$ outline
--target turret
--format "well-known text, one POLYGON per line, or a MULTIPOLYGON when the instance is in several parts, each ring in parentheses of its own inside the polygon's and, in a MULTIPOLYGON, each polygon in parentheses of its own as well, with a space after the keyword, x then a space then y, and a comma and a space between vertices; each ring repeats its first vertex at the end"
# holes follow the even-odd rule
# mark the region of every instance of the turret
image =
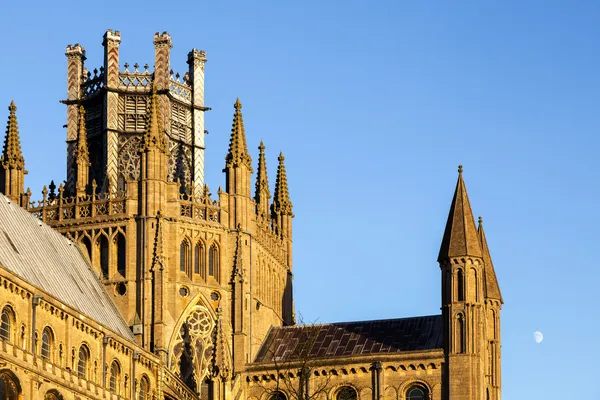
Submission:
POLYGON ((193 108, 192 112, 193 130, 193 149, 194 169, 193 173, 194 185, 194 191, 196 195, 202 194, 204 185, 204 166, 205 132, 204 113, 206 110, 204 102, 204 72, 205 64, 207 60, 205 51, 194 49, 188 53, 189 77, 190 83, 192 90, 192 100, 193 108))
POLYGON ((255 199, 257 210, 257 214, 261 217, 266 219, 269 215, 269 211, 271 194, 270 194, 265 156, 265 146, 261 140, 259 147, 259 155, 257 175, 255 187, 255 199))
POLYGON ((501 397, 501 352, 500 329, 500 311, 503 301, 484 231, 483 226, 482 218, 479 216, 478 235, 482 250, 482 254, 484 262, 484 287, 485 309, 485 366, 485 376, 486 394, 490 400, 499 400, 501 397))
POLYGON ((24 206, 27 206, 21 199, 24 192, 24 175, 26 174, 24 158, 22 153, 16 115, 17 106, 16 108, 14 101, 12 101, 9 107, 9 115, 2 154, 0 157, 0 193, 2 193, 12 200, 24 206))
POLYGON ((104 58, 104 86, 109 89, 106 93, 106 97, 103 105, 106 118, 106 177, 104 182, 103 189, 112 192, 117 188, 118 178, 118 169, 119 111, 119 94, 117 90, 119 86, 119 48, 121 41, 120 31, 115 31, 107 30, 103 36, 104 58))
POLYGON ((78 135, 75 159, 77 171, 76 186, 76 194, 78 197, 83 195, 86 193, 89 182, 89 169, 90 165, 85 124, 85 110, 81 105, 79 115, 79 124, 78 135))
POLYGON ((66 46, 67 68, 67 100, 64 102, 67 106, 67 154, 67 190, 70 192, 75 190, 76 174, 75 149, 77 140, 79 118, 79 106, 82 99, 82 85, 84 77, 84 63, 86 59, 86 50, 79 44, 66 46))
POLYGON ((273 203, 271 206, 271 212, 273 220, 277 233, 283 240, 287 242, 288 252, 288 267, 291 271, 292 261, 292 219, 294 216, 292 210, 292 203, 290 198, 287 180, 287 176, 284 162, 285 158, 281 152, 278 158, 279 163, 277 174, 275 188, 273 203))
POLYGON ((250 176, 253 170, 251 165, 252 161, 247 148, 243 119, 241 110, 243 106, 238 98, 234 105, 235 110, 228 153, 226 157, 226 163, 224 171, 226 175, 226 191, 229 196, 229 224, 231 228, 241 226, 241 230, 246 230, 248 226, 248 219, 251 211, 250 206, 251 193, 250 182, 250 176))
POLYGON ((458 166, 459 175, 444 234, 438 259, 442 273, 442 312, 444 323, 445 350, 447 374, 446 399, 483 399, 485 392, 484 362, 485 358, 484 329, 482 322, 484 318, 484 262, 482 249, 462 174, 462 166, 458 166))

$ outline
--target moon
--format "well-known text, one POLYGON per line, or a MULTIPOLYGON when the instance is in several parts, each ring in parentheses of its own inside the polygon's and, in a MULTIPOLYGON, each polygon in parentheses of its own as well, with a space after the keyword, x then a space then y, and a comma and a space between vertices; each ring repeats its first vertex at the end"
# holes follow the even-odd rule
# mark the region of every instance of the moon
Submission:
POLYGON ((541 343, 543 339, 543 335, 542 332, 538 331, 535 331, 534 334, 534 341, 539 344, 540 343, 541 343))

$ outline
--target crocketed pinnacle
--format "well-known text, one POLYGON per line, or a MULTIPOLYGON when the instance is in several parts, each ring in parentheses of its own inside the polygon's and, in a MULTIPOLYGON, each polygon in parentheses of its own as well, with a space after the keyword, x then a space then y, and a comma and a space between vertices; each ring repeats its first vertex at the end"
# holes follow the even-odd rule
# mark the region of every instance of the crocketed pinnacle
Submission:
POLYGON ((271 196, 269 188, 266 163, 265 156, 265 146, 261 140, 259 147, 259 155, 257 176, 255 190, 255 199, 257 204, 261 204, 268 203, 271 196))
POLYGON ((252 161, 247 148, 243 119, 241 109, 242 109, 242 105, 238 97, 234 105, 235 110, 232 127, 229 149, 226 159, 226 167, 233 167, 246 166, 250 172, 254 172, 251 165, 252 161))
POLYGON ((5 139, 2 156, 0 158, 0 162, 4 168, 19 169, 24 169, 24 159, 21 148, 16 113, 17 108, 13 100, 9 107, 9 118, 7 124, 6 134, 5 139))
POLYGON ((147 150, 156 147, 163 152, 166 151, 166 141, 165 136, 160 127, 160 122, 161 120, 159 110, 159 102, 156 85, 153 85, 152 90, 150 111, 147 122, 147 128, 142 141, 142 149, 147 150))
POLYGON ((80 164, 89 165, 89 155, 88 148, 86 131, 85 122, 85 110, 83 106, 80 106, 80 112, 78 132, 78 137, 76 155, 77 163, 80 164))
POLYGON ((458 169, 459 175, 446 226, 438 258, 438 262, 445 261, 450 258, 465 256, 470 256, 481 257, 482 253, 479 241, 474 219, 462 174, 462 165, 458 169))
POLYGON ((275 213, 286 214, 292 214, 292 205, 290 198, 288 187, 287 178, 284 162, 285 158, 281 152, 278 158, 279 163, 275 187, 274 199, 273 202, 272 209, 275 213))
POLYGON ((483 227, 482 218, 479 217, 477 230, 482 252, 482 257, 484 261, 484 271, 485 293, 485 297, 498 300, 503 303, 502 297, 493 265, 483 227))

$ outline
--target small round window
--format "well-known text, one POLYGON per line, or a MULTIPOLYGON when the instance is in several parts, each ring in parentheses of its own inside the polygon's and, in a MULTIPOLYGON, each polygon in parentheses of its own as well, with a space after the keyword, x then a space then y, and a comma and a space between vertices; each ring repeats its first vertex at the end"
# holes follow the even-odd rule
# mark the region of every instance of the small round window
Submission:
POLYGON ((127 291, 127 287, 125 283, 124 282, 120 282, 116 284, 115 289, 115 290, 118 295, 123 296, 125 295, 127 291))
POLYGON ((187 297, 189 294, 189 289, 187 287, 183 286, 182 286, 179 291, 180 295, 183 297, 187 297))

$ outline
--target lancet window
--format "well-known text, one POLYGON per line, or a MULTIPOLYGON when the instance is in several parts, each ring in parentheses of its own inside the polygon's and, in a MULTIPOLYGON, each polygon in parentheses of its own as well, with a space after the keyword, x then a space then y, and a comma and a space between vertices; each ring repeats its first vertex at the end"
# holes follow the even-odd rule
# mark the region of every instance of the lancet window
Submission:
POLYGON ((117 361, 116 360, 112 362, 110 370, 109 385, 109 389, 111 393, 113 393, 117 394, 117 391, 120 379, 120 374, 121 370, 119 365, 117 361))
POLYGON ((150 388, 150 384, 148 378, 145 376, 143 376, 140 381, 140 386, 138 394, 138 400, 147 400, 149 397, 150 388))
POLYGON ((219 250, 217 244, 213 243, 209 249, 208 258, 208 275, 218 279, 219 273, 219 250))
POLYGON ((121 276, 126 277, 126 243, 124 235, 122 233, 118 233, 116 238, 117 254, 117 267, 118 271, 121 276))
POLYGON ((108 279, 109 273, 109 243, 108 238, 104 235, 100 235, 99 241, 100 251, 100 266, 103 279, 108 279))
POLYGON ((185 272, 190 278, 192 277, 191 262, 191 250, 189 240, 185 239, 181 242, 180 249, 180 271, 185 272))
POLYGON ((205 251, 204 244, 200 241, 196 243, 194 250, 194 273, 201 275, 202 279, 206 279, 205 264, 205 251))
POLYGON ((46 327, 43 331, 42 335, 41 352, 41 358, 48 361, 50 360, 54 336, 50 328, 46 327))
POLYGON ((79 349, 78 358, 77 371, 79 379, 80 378, 86 379, 87 377, 87 373, 90 354, 88 349, 85 345, 81 345, 79 349))
POLYGON ((7 341, 11 341, 11 334, 13 325, 15 322, 14 312, 12 310, 8 305, 2 311, 1 317, 0 328, 0 338, 7 341))
POLYGON ((462 270, 458 270, 457 275, 457 295, 458 301, 464 301, 465 296, 464 283, 464 275, 462 270))

